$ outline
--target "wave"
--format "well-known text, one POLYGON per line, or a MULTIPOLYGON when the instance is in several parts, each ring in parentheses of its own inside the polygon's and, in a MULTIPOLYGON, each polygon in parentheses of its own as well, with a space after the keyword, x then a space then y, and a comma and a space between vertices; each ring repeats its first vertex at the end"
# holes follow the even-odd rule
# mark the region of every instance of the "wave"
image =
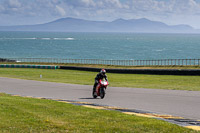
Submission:
POLYGON ((31 38, 0 38, 0 40, 75 40, 75 39, 70 37, 68 38, 38 38, 35 37, 31 38))
POLYGON ((55 40, 76 40, 73 38, 52 38, 55 40))
POLYGON ((19 39, 20 40, 35 40, 37 38, 7 38, 5 39, 15 40, 19 39))
POLYGON ((0 38, 0 40, 34 40, 38 38, 36 38, 0 38))

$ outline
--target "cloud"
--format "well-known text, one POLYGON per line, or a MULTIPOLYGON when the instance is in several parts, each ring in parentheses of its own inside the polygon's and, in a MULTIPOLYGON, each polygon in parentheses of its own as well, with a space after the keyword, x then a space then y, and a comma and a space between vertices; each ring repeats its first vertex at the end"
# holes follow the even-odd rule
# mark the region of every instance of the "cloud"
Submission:
MULTIPOLYGON (((0 10, 3 10, 2 6, 3 7, 8 11, 12 11, 13 8, 20 9, 25 14, 29 12, 40 12, 40 14, 45 14, 47 9, 50 14, 56 10, 59 14, 56 14, 58 15, 62 15, 62 16, 70 14, 73 14, 73 12, 84 12, 89 14, 92 12, 100 12, 102 13, 107 10, 113 10, 113 12, 118 13, 125 14, 129 13, 133 15, 134 18, 134 14, 138 15, 141 13, 153 15, 154 12, 158 12, 172 14, 180 14, 184 12, 184 13, 191 14, 196 14, 200 12, 200 3, 194 0, 126 0, 128 1, 118 0, 33 0, 29 1, 25 0, 2 0, 5 1, 0 3, 1 5, 0 10)), ((56 15, 55 13, 51 15, 56 15)), ((12 14, 12 12, 9 13, 12 14)))
POLYGON ((4 11, 5 9, 1 4, 0 7, 0 13, 4 11))
POLYGON ((85 6, 90 7, 94 7, 95 6, 95 2, 92 0, 81 0, 81 1, 85 6))
MULTIPOLYGON (((143 18, 145 17, 153 20, 164 21, 170 24, 181 23, 179 22, 184 22, 184 18, 187 19, 196 18, 196 20, 200 19, 200 0, 0 0, 0 25, 1 23, 1 16, 6 15, 10 18, 15 18, 17 17, 26 19, 27 18, 34 20, 38 20, 41 22, 47 21, 54 20, 61 17, 75 17, 84 19, 97 20, 105 20, 109 21, 120 18, 128 19, 143 18)), ((192 19, 187 21, 189 25, 189 21, 190 21, 192 25, 192 19)))
POLYGON ((7 3, 10 8, 20 8, 21 7, 21 3, 17 0, 7 0, 7 3))
POLYGON ((133 0, 129 2, 129 6, 130 5, 132 11, 137 10, 139 12, 145 12, 149 14, 153 12, 159 12, 163 13, 165 12, 177 14, 182 13, 186 13, 191 14, 197 11, 200 11, 200 4, 194 0, 133 0))
POLYGON ((65 16, 66 14, 65 10, 61 7, 57 5, 56 6, 56 10, 61 16, 65 16))

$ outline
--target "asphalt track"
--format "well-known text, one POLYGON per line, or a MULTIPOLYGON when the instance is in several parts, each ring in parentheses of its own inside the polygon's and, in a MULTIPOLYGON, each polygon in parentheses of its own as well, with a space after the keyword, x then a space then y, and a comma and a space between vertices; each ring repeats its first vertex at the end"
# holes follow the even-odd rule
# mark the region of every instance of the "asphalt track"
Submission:
POLYGON ((169 90, 149 89, 135 88, 113 87, 108 87, 105 98, 104 99, 96 98, 98 99, 93 99, 91 94, 92 86, 88 85, 77 85, 60 83, 46 82, 28 80, 16 79, 0 77, 0 92, 9 94, 25 96, 40 97, 56 99, 72 100, 75 101, 86 102, 98 104, 118 107, 132 109, 154 112, 158 114, 164 114, 182 117, 192 119, 200 120, 200 91, 187 91, 169 90))

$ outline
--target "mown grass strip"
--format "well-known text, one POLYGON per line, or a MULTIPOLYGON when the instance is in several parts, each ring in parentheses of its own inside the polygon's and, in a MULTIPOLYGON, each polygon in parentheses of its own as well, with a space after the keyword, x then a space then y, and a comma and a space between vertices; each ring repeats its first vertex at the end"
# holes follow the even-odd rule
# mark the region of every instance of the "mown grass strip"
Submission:
MULTIPOLYGON (((110 86, 117 87, 123 87, 144 88, 163 89, 180 90, 200 91, 200 76, 186 76, 164 75, 154 75, 132 74, 121 74, 107 73, 110 85, 110 86)), ((17 68, 0 68, 0 76, 3 77, 17 78, 24 79, 32 80, 45 81, 53 82, 66 83, 78 84, 89 85, 93 85, 94 83, 94 79, 97 73, 95 72, 80 71, 74 70, 64 70, 56 69, 58 70, 39 69, 17 68), (40 75, 42 75, 42 78, 40 78, 40 75)))
POLYGON ((140 117, 129 115, 124 114, 117 111, 101 110, 87 108, 70 104, 59 102, 51 100, 41 99, 28 98, 12 96, 5 94, 0 93, 0 132, 21 132, 19 133, 29 132, 79 132, 83 133, 88 132, 127 132, 125 133, 132 132, 138 133, 155 132, 164 133, 166 132, 175 133, 179 132, 184 133, 194 133, 198 131, 196 131, 184 128, 164 121, 153 119, 140 117))

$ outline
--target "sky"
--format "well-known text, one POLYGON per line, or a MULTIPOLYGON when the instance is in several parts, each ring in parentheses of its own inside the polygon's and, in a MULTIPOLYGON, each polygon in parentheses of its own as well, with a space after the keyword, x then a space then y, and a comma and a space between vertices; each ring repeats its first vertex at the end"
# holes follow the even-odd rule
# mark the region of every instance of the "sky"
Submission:
POLYGON ((112 21, 120 18, 127 19, 133 19, 146 18, 155 21, 160 21, 165 23, 169 25, 186 24, 191 26, 196 29, 200 29, 200 0, 0 0, 0 26, 11 25, 25 25, 40 24, 49 22, 61 18, 70 17, 84 19, 88 20, 105 21, 112 21))

